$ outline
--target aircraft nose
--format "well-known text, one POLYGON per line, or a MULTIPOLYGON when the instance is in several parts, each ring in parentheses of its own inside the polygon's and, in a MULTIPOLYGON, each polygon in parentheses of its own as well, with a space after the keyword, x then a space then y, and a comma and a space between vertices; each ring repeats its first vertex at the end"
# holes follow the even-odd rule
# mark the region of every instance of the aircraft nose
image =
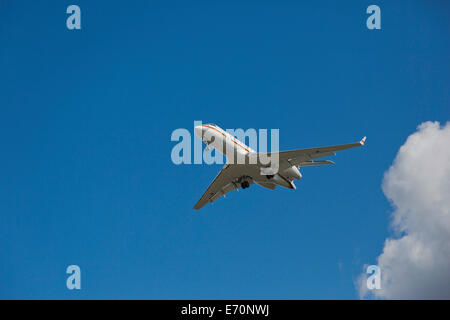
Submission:
POLYGON ((201 138, 199 139, 202 139, 203 131, 203 127, 201 126, 198 126, 194 127, 194 133, 199 137, 201 138))

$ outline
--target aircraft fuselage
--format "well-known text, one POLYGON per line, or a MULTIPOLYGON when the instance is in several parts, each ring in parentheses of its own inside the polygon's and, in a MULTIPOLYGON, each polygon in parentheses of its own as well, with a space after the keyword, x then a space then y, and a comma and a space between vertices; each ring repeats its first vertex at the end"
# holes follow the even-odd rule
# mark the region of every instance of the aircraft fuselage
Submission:
MULTIPOLYGON (((195 127, 194 130, 195 134, 206 144, 208 148, 211 147, 223 154, 226 158, 228 163, 230 161, 234 163, 239 157, 243 158, 248 157, 251 153, 256 154, 256 151, 237 139, 229 133, 215 125, 204 124, 195 127)), ((276 185, 292 189, 296 189, 295 185, 293 182, 294 179, 300 179, 302 176, 298 167, 294 166, 289 167, 281 172, 272 175, 270 174, 261 174, 261 167, 257 165, 248 166, 248 176, 243 176, 239 183, 244 183, 243 187, 246 187, 253 182, 270 189, 274 189, 276 185)))

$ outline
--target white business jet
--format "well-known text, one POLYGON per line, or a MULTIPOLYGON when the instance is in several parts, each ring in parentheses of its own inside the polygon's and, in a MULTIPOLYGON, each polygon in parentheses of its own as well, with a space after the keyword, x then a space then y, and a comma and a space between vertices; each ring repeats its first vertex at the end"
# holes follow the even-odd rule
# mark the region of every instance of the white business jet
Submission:
POLYGON ((241 188, 244 189, 255 183, 263 187, 274 190, 277 185, 291 189, 296 189, 293 180, 299 180, 302 176, 298 167, 328 164, 334 164, 329 160, 313 160, 327 156, 334 155, 336 151, 343 150, 364 145, 366 136, 359 142, 341 145, 267 153, 258 153, 237 139, 232 135, 213 124, 205 124, 194 127, 194 132, 207 146, 207 148, 211 147, 225 155, 227 162, 200 199, 193 208, 199 209, 209 202, 213 202, 230 191, 241 188))

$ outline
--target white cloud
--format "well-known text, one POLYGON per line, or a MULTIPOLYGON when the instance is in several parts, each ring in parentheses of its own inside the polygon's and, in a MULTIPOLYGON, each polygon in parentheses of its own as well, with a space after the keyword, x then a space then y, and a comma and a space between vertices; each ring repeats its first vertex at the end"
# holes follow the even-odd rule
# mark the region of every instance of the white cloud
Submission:
POLYGON ((359 292, 361 298, 414 299, 450 299, 450 121, 442 128, 438 122, 425 122, 419 126, 417 131, 409 137, 404 145, 400 149, 393 164, 385 174, 382 186, 383 192, 391 202, 394 208, 392 225, 399 237, 386 239, 382 253, 378 258, 378 265, 381 270, 381 290, 368 290, 366 286, 366 274, 362 274, 359 280, 359 292))

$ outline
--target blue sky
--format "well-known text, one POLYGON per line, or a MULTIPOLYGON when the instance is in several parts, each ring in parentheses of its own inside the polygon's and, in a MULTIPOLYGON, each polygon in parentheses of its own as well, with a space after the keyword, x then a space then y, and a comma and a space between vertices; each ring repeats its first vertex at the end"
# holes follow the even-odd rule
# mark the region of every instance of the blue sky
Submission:
POLYGON ((312 1, 308 4, 295 1, 168 2, 152 1, 113 2, 109 1, 4 1, 0 1, 0 133, 2 150, 0 166, 0 298, 39 299, 352 299, 359 297, 354 283, 364 265, 374 263, 388 234, 391 208, 380 188, 383 174, 390 166, 400 146, 419 124, 428 120, 444 122, 449 120, 450 28, 449 6, 447 1, 312 1), (337 165, 303 169, 296 191, 281 189, 272 191, 255 186, 237 192, 198 211, 191 209, 222 166, 218 165, 174 165, 169 157, 174 144, 169 137, 176 128, 192 128, 194 119, 215 123, 224 128, 280 128, 280 150, 354 142, 367 135, 367 147, 344 151, 331 158, 337 165), (72 3, 81 6, 83 30, 69 31, 66 27, 66 7, 72 3), (73 264, 81 266, 82 290, 69 291, 66 287, 66 266, 73 264), (366 7, 374 3, 381 7, 382 30, 371 31, 366 28, 366 7))

